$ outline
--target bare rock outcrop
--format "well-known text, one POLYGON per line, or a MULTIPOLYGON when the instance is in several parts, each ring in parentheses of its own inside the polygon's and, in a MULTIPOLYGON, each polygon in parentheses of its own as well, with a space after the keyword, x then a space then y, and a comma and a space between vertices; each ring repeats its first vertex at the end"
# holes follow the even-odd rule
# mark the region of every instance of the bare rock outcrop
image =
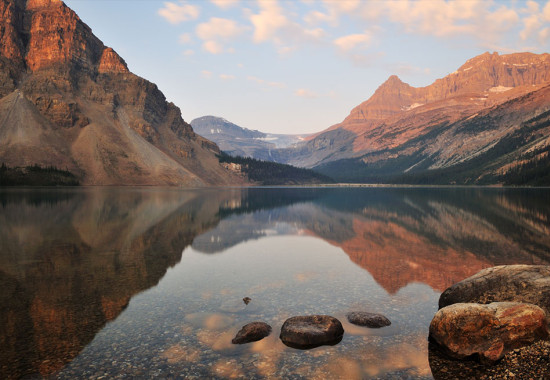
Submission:
POLYGON ((439 309, 457 303, 472 303, 487 304, 493 302, 521 302, 537 305, 550 314, 550 266, 538 265, 504 265, 485 269, 470 277, 446 289, 441 295, 439 301, 439 309))
POLYGON ((493 363, 503 358, 506 353, 514 349, 529 345, 538 341, 548 339, 548 334, 546 314, 543 309, 535 305, 512 302, 496 302, 486 305, 471 303, 458 303, 440 309, 434 317, 430 325, 430 339, 436 342, 448 355, 458 359, 462 359, 476 355, 484 362, 493 363))
POLYGON ((83 185, 165 185, 196 186, 244 183, 244 179, 233 174, 221 165, 216 156, 220 151, 216 145, 195 134, 190 125, 183 120, 179 108, 168 102, 156 85, 131 73, 123 59, 111 48, 105 46, 76 14, 60 0, 0 0, 0 109, 2 113, 0 120, 0 160, 14 166, 37 164, 67 169, 77 175, 83 185))

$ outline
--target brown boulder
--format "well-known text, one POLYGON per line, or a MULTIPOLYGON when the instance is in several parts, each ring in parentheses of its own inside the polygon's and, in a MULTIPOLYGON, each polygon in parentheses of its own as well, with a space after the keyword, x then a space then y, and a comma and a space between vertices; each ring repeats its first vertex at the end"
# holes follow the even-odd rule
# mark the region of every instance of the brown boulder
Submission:
POLYGON ((391 321, 383 315, 374 313, 364 312, 351 312, 346 315, 349 322, 356 325, 363 326, 371 328, 379 328, 391 325, 391 321))
POLYGON ((232 341, 233 344, 243 344, 261 340, 262 339, 270 334, 272 330, 271 326, 263 322, 252 322, 242 327, 235 337, 232 341))
POLYGON ((505 302, 503 301, 530 303, 539 306, 550 314, 550 266, 536 265, 505 265, 485 269, 470 277, 450 287, 441 294, 439 301, 439 308, 458 303, 474 303, 487 304, 493 302, 505 302))
POLYGON ((431 340, 439 345, 445 353, 454 358, 463 359, 477 354, 482 361, 492 363, 501 359, 508 351, 528 345, 540 340, 548 340, 547 321, 545 311, 535 305, 511 302, 496 302, 488 305, 483 305, 472 303, 460 303, 445 307, 438 311, 431 322, 429 330, 431 340))
POLYGON ((325 345, 332 345, 340 342, 344 334, 344 330, 340 321, 333 317, 326 315, 314 315, 312 316, 298 316, 287 319, 284 323, 281 329, 280 338, 286 345, 295 348, 305 349, 325 345))

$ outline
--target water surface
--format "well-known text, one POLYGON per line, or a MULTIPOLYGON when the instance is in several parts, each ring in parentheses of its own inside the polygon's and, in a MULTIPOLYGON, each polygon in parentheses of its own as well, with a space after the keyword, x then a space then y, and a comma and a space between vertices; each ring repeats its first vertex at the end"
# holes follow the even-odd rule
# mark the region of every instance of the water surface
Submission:
POLYGON ((427 332, 441 292, 447 287, 487 267, 504 264, 548 264, 550 260, 550 190, 544 189, 419 188, 275 188, 186 190, 150 188, 87 188, 79 189, 17 189, 0 191, 0 377, 109 378, 118 377, 205 378, 393 378, 432 379, 428 358, 427 332), (344 322, 345 336, 339 344, 301 351, 284 346, 278 337, 281 325, 288 316, 329 313, 344 322), (230 342, 242 325, 256 320, 268 322, 275 330, 267 339, 238 347, 230 342), (346 322, 345 313, 357 310, 383 313, 393 324, 383 329, 360 328, 346 322), (249 297, 253 300, 246 306, 241 298, 249 297))

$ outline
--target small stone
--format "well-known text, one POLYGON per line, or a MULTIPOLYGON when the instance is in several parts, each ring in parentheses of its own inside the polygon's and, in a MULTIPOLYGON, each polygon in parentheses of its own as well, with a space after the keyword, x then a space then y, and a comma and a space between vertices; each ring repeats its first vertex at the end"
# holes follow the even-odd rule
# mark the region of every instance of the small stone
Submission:
POLYGON ((243 302, 247 305, 250 303, 251 299, 250 297, 244 297, 243 300, 243 302))
POLYGON ((235 337, 232 341, 233 344, 243 344, 261 340, 262 339, 270 334, 272 330, 271 326, 263 322, 252 322, 242 327, 235 337))
POLYGON ((342 339, 344 332, 341 322, 336 318, 326 315, 313 315, 311 316, 298 316, 287 319, 284 323, 281 329, 280 338, 286 346, 303 349, 311 348, 327 344, 330 345, 337 344, 342 339))
POLYGON ((391 321, 383 315, 374 313, 364 312, 351 312, 346 315, 349 322, 356 325, 363 326, 371 328, 378 328, 385 327, 391 325, 391 321))

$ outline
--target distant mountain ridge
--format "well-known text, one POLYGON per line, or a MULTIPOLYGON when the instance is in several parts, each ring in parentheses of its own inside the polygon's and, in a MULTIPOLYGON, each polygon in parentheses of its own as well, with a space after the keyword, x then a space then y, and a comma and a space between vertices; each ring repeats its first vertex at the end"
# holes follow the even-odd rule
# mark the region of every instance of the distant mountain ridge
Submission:
POLYGON ((315 169, 340 181, 361 182, 422 182, 443 181, 434 174, 446 170, 445 183, 502 183, 507 171, 527 161, 537 161, 544 157, 550 144, 550 134, 547 127, 547 113, 550 108, 550 54, 519 53, 506 55, 485 53, 469 60, 456 71, 426 87, 416 88, 404 83, 396 76, 392 76, 377 89, 371 98, 354 108, 343 122, 313 136, 307 142, 277 153, 283 162, 315 169), (469 162, 476 162, 477 169, 465 168, 469 162), (479 157, 485 157, 486 162, 481 162, 479 157), (453 179, 453 170, 458 174, 453 179), (538 119, 536 126, 531 122, 538 119), (516 142, 510 145, 510 138, 516 142))
POLYGON ((123 59, 112 49, 103 44, 69 7, 59 0, 0 0, 0 157, 0 161, 11 167, 23 167, 31 165, 51 166, 70 171, 85 185, 170 185, 199 186, 243 183, 243 178, 224 168, 217 160, 218 147, 213 143, 195 134, 190 125, 183 120, 179 108, 168 102, 156 85, 131 73, 123 59))
POLYGON ((260 131, 248 129, 237 125, 223 118, 214 116, 205 116, 192 120, 190 123, 195 133, 216 143, 222 151, 234 156, 240 156, 272 161, 279 161, 277 154, 277 149, 286 148, 303 141, 308 135, 296 135, 274 134, 264 133, 260 131))

